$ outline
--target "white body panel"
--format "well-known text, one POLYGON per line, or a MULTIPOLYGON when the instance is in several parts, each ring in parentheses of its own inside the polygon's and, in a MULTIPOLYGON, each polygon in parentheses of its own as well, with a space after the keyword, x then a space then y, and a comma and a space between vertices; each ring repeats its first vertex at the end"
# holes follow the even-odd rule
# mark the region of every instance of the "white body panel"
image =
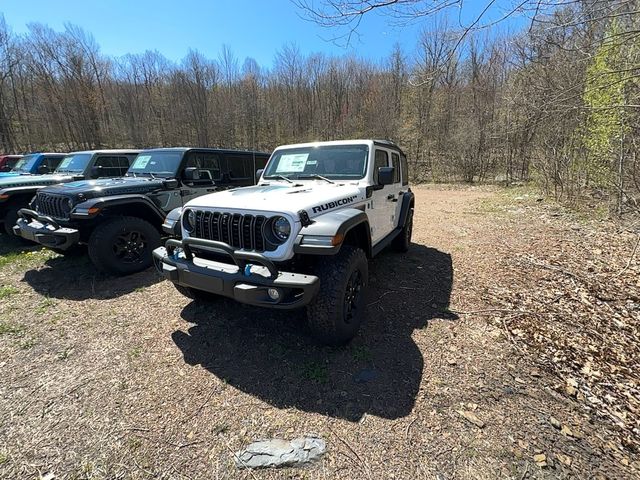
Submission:
MULTIPOLYGON (((366 172, 362 179, 353 181, 335 180, 331 183, 321 179, 305 179, 288 181, 275 178, 262 178, 256 186, 238 188, 214 193, 198 197, 186 203, 183 212, 190 208, 222 212, 259 215, 269 217, 280 215, 288 219, 292 226, 290 238, 273 252, 264 251, 262 255, 275 261, 284 261, 293 257, 293 244, 302 227, 299 212, 303 209, 311 219, 330 212, 348 208, 359 207, 366 213, 369 219, 371 237, 373 246, 390 234, 397 224, 400 205, 399 196, 402 187, 399 182, 391 185, 377 186, 377 172, 375 168, 375 150, 385 150, 389 160, 385 166, 392 166, 391 155, 397 150, 376 144, 371 140, 350 140, 346 141, 324 142, 279 146, 272 155, 281 150, 305 147, 319 147, 325 145, 366 145, 369 149, 366 172), (368 187, 378 186, 370 191, 367 197, 368 187)), ((188 232, 183 230, 183 237, 189 237, 188 232)))

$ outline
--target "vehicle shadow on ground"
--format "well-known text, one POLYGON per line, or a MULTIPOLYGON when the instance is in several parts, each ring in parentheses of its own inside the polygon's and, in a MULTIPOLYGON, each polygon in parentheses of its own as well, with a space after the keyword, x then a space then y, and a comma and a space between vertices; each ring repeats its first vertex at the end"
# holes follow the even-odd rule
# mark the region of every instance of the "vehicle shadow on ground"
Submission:
POLYGON ((366 413, 389 419, 404 417, 412 411, 420 386, 424 364, 422 354, 410 335, 414 330, 426 327, 429 320, 436 318, 455 320, 456 316, 448 312, 453 279, 451 256, 435 249, 413 244, 408 254, 384 253, 370 263, 370 288, 368 304, 368 319, 358 335, 349 345, 339 348, 324 347, 315 344, 304 327, 304 310, 291 312, 276 311, 241 305, 227 299, 220 299, 208 305, 191 302, 182 310, 182 318, 194 324, 187 332, 175 331, 172 336, 175 343, 182 350, 185 362, 191 365, 200 365, 229 384, 278 408, 292 408, 357 421, 366 413))
POLYGON ((110 276, 99 272, 91 262, 85 249, 80 250, 69 256, 59 256, 47 260, 43 267, 29 270, 25 272, 22 280, 26 282, 38 293, 48 297, 78 301, 90 299, 111 299, 132 292, 137 289, 150 286, 162 280, 154 268, 132 275, 121 277, 110 276))

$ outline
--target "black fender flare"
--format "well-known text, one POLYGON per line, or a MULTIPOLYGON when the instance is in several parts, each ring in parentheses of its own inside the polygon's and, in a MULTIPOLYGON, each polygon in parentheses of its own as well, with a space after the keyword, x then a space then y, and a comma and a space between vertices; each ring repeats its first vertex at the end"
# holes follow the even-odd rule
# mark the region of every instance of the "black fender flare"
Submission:
POLYGON ((104 211, 112 207, 117 207, 127 205, 132 205, 143 206, 151 212, 158 224, 162 224, 167 214, 154 204, 146 195, 139 194, 120 195, 104 197, 98 197, 87 200, 76 205, 71 214, 71 218, 79 220, 95 218, 104 211))
POLYGON ((369 256, 371 249, 371 244, 369 222, 367 215, 364 211, 356 208, 347 208, 336 211, 333 211, 313 218, 312 223, 302 228, 295 239, 294 246, 294 253, 300 254, 321 255, 331 255, 335 254, 339 251, 342 244, 342 240, 346 237, 349 231, 360 225, 365 225, 367 234, 366 237, 367 244, 362 247, 369 256), (329 243, 321 244, 304 244, 304 237, 312 237, 315 239, 320 239, 324 238, 329 243), (330 240, 335 238, 340 240, 337 245, 333 245, 330 240))
POLYGON ((409 189, 408 191, 402 194, 402 204, 398 222, 397 228, 401 229, 404 228, 410 209, 414 207, 415 203, 415 196, 413 192, 409 189))

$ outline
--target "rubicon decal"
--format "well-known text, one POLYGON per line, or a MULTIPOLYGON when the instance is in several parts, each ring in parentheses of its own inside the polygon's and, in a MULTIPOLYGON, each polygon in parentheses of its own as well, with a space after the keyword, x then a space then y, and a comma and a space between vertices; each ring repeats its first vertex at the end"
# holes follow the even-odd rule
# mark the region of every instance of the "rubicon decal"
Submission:
POLYGON ((313 207, 313 213, 318 213, 340 206, 352 203, 357 199, 357 194, 353 196, 347 197, 321 205, 313 207))

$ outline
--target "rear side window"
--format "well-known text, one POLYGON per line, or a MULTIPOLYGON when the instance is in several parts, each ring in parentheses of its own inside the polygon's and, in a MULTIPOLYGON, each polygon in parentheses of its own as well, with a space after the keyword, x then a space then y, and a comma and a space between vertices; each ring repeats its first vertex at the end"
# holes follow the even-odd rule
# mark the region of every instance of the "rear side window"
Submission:
POLYGON ((95 164, 96 167, 101 167, 99 175, 101 177, 119 177, 125 175, 129 167, 129 159, 125 156, 99 156, 95 164))
POLYGON ((400 158, 398 154, 396 153, 392 153, 392 166, 395 170, 394 171, 394 183, 400 183, 401 175, 400 162, 400 158))
POLYGON ((246 155, 232 154, 226 154, 227 166, 230 179, 245 179, 250 178, 254 175, 253 170, 253 158, 246 155))
POLYGON ((405 155, 401 155, 402 179, 402 185, 408 185, 409 181, 408 163, 405 155))
POLYGON ((191 152, 187 161, 186 167, 195 167, 199 169, 201 174, 201 179, 206 180, 218 180, 221 178, 220 155, 216 153, 206 152, 191 152))
POLYGON ((266 166, 268 159, 268 157, 262 156, 255 156, 255 166, 254 166, 256 171, 260 169, 264 169, 266 166))
POLYGON ((43 159, 42 165, 46 166, 49 172, 53 172, 58 166, 62 160, 63 156, 45 156, 44 161, 43 159))
POLYGON ((9 157, 6 161, 6 165, 8 165, 9 169, 13 169, 19 161, 20 161, 21 157, 9 157))
POLYGON ((388 153, 383 150, 375 150, 374 173, 374 178, 376 183, 378 183, 378 169, 382 167, 388 167, 388 153))

